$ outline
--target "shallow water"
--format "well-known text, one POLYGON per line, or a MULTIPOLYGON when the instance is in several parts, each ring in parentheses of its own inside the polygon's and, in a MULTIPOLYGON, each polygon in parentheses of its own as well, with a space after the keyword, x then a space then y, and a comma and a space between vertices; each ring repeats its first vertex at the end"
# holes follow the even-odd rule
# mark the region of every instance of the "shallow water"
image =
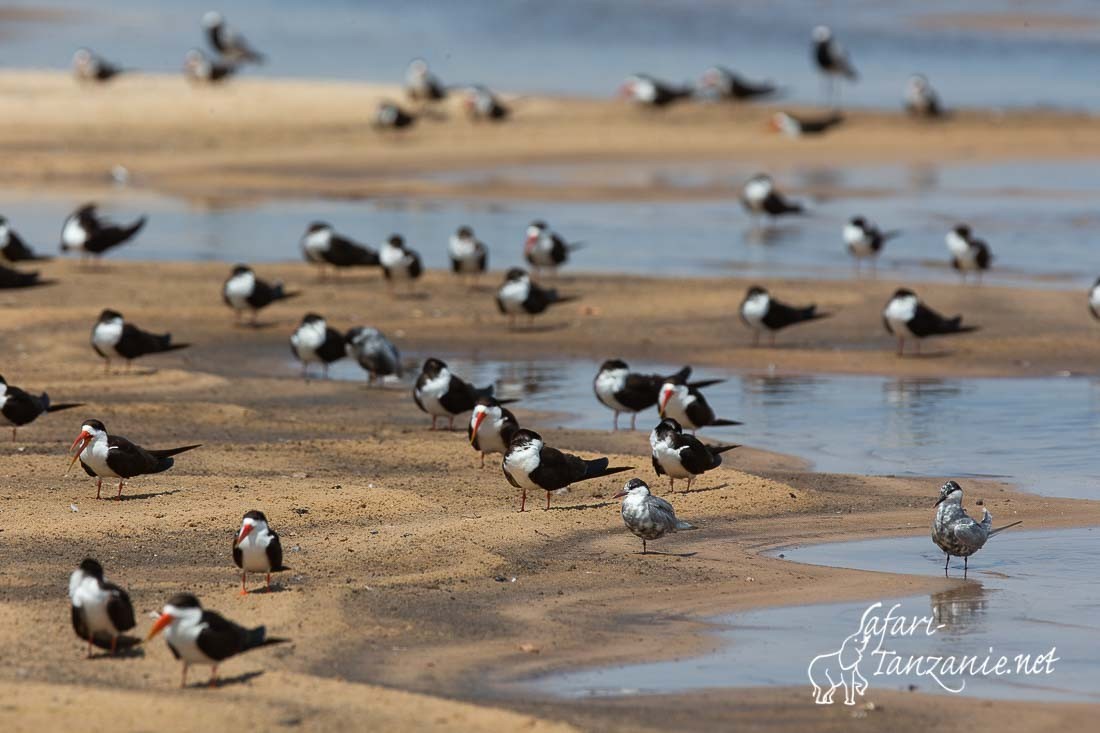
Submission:
MULTIPOLYGON (((729 373, 719 369, 698 368, 694 378, 727 377, 727 381, 704 391, 717 416, 742 421, 744 426, 704 429, 699 435, 714 442, 729 441, 804 458, 819 472, 879 475, 956 477, 966 488, 968 478, 998 478, 1018 485, 1022 490, 1047 495, 1100 499, 1100 472, 1095 459, 1095 447, 1100 437, 1100 382, 1083 378, 1011 379, 903 379, 869 376, 782 375, 729 373)), ((499 361, 443 355, 455 372, 477 384, 496 383, 499 397, 520 398, 517 408, 554 413, 549 425, 591 429, 611 429, 612 413, 595 399, 590 386, 600 363, 593 361, 499 361)), ((647 435, 658 420, 655 408, 638 415, 638 450, 647 452, 647 435)), ((333 377, 361 380, 365 374, 349 359, 333 365, 333 377)), ((652 373, 672 373, 679 366, 632 362, 634 370, 652 373)), ((405 359, 416 363, 431 354, 405 354, 405 359)), ((937 497, 938 485, 929 484, 929 499, 937 497)), ((297 367, 290 361, 284 363, 287 373, 297 367)), ((628 427, 630 416, 623 416, 619 425, 628 427)), ((726 458, 736 467, 736 451, 726 458)))
MULTIPOLYGON (((413 56, 426 56, 448 83, 481 82, 505 89, 611 95, 629 72, 644 71, 678 82, 696 79, 710 64, 727 64, 752 78, 778 81, 791 102, 819 102, 820 82, 808 59, 810 29, 819 22, 833 25, 863 75, 858 84, 845 86, 844 100, 851 105, 899 106, 906 77, 917 70, 928 75, 949 106, 1021 106, 1038 104, 1100 109, 1100 95, 1093 78, 1094 35, 1100 15, 1096 5, 1080 0, 1020 3, 1009 0, 981 0, 965 4, 966 15, 992 15, 992 22, 965 25, 942 20, 942 15, 960 11, 957 3, 942 0, 920 3, 829 0, 808 6, 798 0, 777 0, 766 3, 732 3, 709 0, 566 0, 552 4, 535 0, 411 0, 399 4, 365 0, 225 0, 216 5, 270 58, 268 65, 246 72, 259 75, 355 78, 396 82, 413 56), (1036 15, 1026 27, 1005 28, 997 19, 1036 15)), ((48 7, 74 10, 77 14, 61 23, 11 23, 0 41, 0 65, 65 68, 76 46, 91 46, 126 66, 158 71, 177 71, 188 48, 202 44, 198 20, 211 4, 205 0, 112 0, 91 6, 78 0, 53 0, 48 7)), ((42 3, 20 0, 7 5, 38 7, 42 3)))
MULTIPOLYGON (((947 264, 944 233, 957 222, 968 221, 993 250, 995 267, 987 277, 992 282, 1083 288, 1100 272, 1100 256, 1090 238, 1099 221, 1092 205, 1100 190, 1096 167, 1085 163, 1015 163, 926 167, 888 166, 849 169, 806 167, 780 174, 779 182, 807 204, 811 214, 773 226, 755 226, 737 202, 740 184, 756 169, 752 164, 617 166, 545 166, 497 171, 460 171, 446 175, 473 185, 489 176, 566 186, 581 178, 627 186, 656 177, 672 187, 701 193, 689 200, 652 203, 612 201, 598 203, 458 200, 293 200, 231 206, 195 204, 135 189, 120 189, 102 199, 106 212, 123 220, 147 211, 151 220, 137 241, 113 251, 109 258, 266 262, 300 258, 299 238, 310 220, 328 220, 346 234, 375 245, 391 232, 401 232, 431 268, 449 268, 445 250, 448 237, 461 224, 471 225, 490 249, 490 266, 496 269, 522 265, 522 234, 528 222, 543 218, 568 239, 586 243, 566 269, 668 276, 731 274, 761 278, 778 277, 853 278, 856 272, 840 238, 843 223, 858 213, 902 234, 888 243, 877 269, 884 276, 921 280, 958 280, 947 264)), ((0 191, 0 210, 33 246, 55 251, 63 218, 80 202, 50 194, 0 191)))
MULTIPOLYGON (((902 656, 990 655, 1042 654, 1055 647, 1052 673, 1027 676, 940 676, 944 686, 969 696, 1004 699, 1063 700, 1100 700, 1095 683, 1100 669, 1100 588, 1093 582, 1099 530, 1085 529, 1028 532, 1011 529, 993 539, 973 558, 967 580, 959 580, 950 590, 926 596, 884 599, 880 617, 895 603, 901 604, 894 616, 931 617, 938 627, 932 635, 892 636, 879 648, 902 656)), ((804 685, 810 695, 807 667, 814 656, 835 651, 858 626, 871 601, 773 608, 717 618, 722 648, 699 658, 585 671, 549 677, 530 683, 539 692, 569 697, 678 692, 710 687, 776 685, 804 685)), ((943 556, 926 536, 818 545, 782 551, 787 560, 857 569, 929 575, 942 573, 943 556)), ((873 674, 888 669, 888 656, 867 654, 858 667, 870 684, 866 699, 874 700, 876 689, 907 689, 913 684, 922 692, 950 694, 930 676, 873 674)), ((950 573, 962 576, 961 561, 950 573)))

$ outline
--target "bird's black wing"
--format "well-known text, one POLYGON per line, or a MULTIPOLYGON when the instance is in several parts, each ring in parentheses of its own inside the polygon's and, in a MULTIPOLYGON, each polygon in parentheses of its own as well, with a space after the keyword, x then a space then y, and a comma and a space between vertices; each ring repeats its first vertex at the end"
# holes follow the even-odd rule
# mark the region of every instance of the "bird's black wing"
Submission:
POLYGON ((680 462, 686 470, 695 475, 701 474, 718 466, 721 462, 721 457, 712 453, 707 446, 693 436, 689 435, 679 435, 674 443, 674 447, 679 449, 680 462))
POLYGON ((118 631, 123 632, 135 628, 136 622, 133 607, 129 596, 125 590, 115 584, 107 582, 102 582, 101 587, 110 593, 111 597, 107 605, 107 612, 112 624, 118 631))
POLYGON ((338 267, 361 266, 376 266, 380 264, 378 253, 370 248, 339 235, 333 234, 330 240, 328 249, 323 254, 324 259, 331 264, 338 267))
POLYGON ((288 569, 283 566, 283 552, 280 540, 276 532, 269 530, 271 539, 266 549, 266 554, 272 571, 279 571, 288 569))
POLYGON ((530 479, 544 489, 550 491, 567 487, 574 482, 585 478, 587 468, 584 460, 576 456, 564 453, 552 447, 544 446, 540 452, 538 467, 530 473, 530 479))
POLYGON ((768 310, 762 322, 773 331, 804 321, 820 317, 816 312, 816 307, 812 305, 805 307, 792 307, 773 298, 770 301, 768 310))
POLYGON ((165 351, 171 349, 171 339, 169 334, 155 334, 143 330, 129 323, 125 323, 120 338, 114 349, 124 358, 130 359, 149 354, 165 351))
POLYGON ((120 436, 108 436, 108 453, 106 461, 111 470, 123 478, 128 478, 144 474, 160 472, 171 465, 171 459, 158 459, 143 448, 120 436), (167 465, 162 464, 167 461, 167 465))
POLYGON ((198 648, 208 657, 216 661, 221 661, 245 650, 248 636, 248 630, 212 611, 204 610, 202 614, 202 622, 206 624, 206 628, 201 631, 196 639, 198 648))
POLYGON ((652 407, 657 403, 661 386, 664 382, 664 377, 657 375, 649 375, 629 373, 625 380, 623 390, 613 396, 617 401, 624 406, 636 412, 652 407))
POLYGON ((6 399, 3 406, 0 410, 5 418, 15 425, 20 426, 31 422, 39 416, 46 408, 41 399, 26 392, 20 388, 9 385, 6 391, 6 399))

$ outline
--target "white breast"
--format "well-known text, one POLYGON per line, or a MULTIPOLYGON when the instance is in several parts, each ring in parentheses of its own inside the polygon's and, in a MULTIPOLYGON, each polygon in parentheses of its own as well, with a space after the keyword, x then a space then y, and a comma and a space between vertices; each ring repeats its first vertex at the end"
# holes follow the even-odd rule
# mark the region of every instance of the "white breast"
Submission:
POLYGON ((523 448, 506 453, 503 463, 505 468, 515 481, 523 488, 530 490, 537 490, 542 489, 530 479, 529 474, 539 467, 539 455, 542 445, 536 441, 528 444, 523 448))
POLYGON ((952 230, 945 237, 946 244, 950 252, 957 257, 965 255, 970 248, 967 240, 959 236, 956 232, 952 230))
POLYGON ((105 351, 111 350, 119 341, 122 335, 124 324, 123 319, 113 319, 97 323, 93 329, 92 340, 95 346, 105 351))
POLYGON ((667 474, 674 478, 688 478, 692 475, 683 467, 678 450, 673 450, 668 441, 660 441, 651 443, 652 454, 667 474))
POLYGON ((183 662, 190 664, 213 665, 217 663, 205 655, 199 648, 197 644, 198 634, 208 626, 203 622, 193 624, 181 622, 172 623, 165 631, 164 635, 166 642, 172 646, 183 662))
POLYGON ((62 233, 62 240, 68 247, 73 248, 81 249, 86 241, 87 235, 78 218, 73 216, 65 221, 62 233))
POLYGON ((479 429, 477 436, 479 448, 482 452, 505 454, 509 448, 504 442, 501 431, 505 423, 503 415, 494 416, 490 415, 479 429))
POLYGON ((251 272, 246 272, 232 277, 226 282, 225 289, 225 296, 229 301, 234 309, 241 310, 250 307, 247 301, 254 291, 255 285, 255 275, 251 272))
POLYGON ((687 417, 686 412, 689 406, 696 401, 696 397, 692 395, 686 390, 674 392, 667 402, 665 408, 665 415, 674 419, 684 425, 692 425, 691 421, 687 417))
POLYGON ((451 375, 448 369, 442 369, 436 377, 428 380, 417 390, 421 403, 429 414, 436 416, 448 416, 452 415, 441 405, 440 400, 449 390, 451 375))
POLYGON ((770 180, 757 178, 753 179, 746 183, 743 190, 743 198, 754 208, 758 208, 762 203, 770 194, 773 188, 773 185, 770 180))
POLYGON ((9 227, 5 222, 4 224, 0 224, 0 247, 5 247, 9 244, 10 240, 9 227))
POLYGON ((655 101, 657 97, 657 91, 656 87, 651 81, 644 79, 635 79, 632 86, 634 96, 636 100, 646 103, 651 103, 655 101))
POLYGON ((548 267, 556 265, 552 259, 553 241, 552 236, 542 232, 530 253, 530 259, 536 265, 542 267, 548 267))
POLYGON ((769 296, 765 294, 758 294, 747 298, 743 303, 741 309, 741 314, 746 321, 753 329, 758 330, 763 328, 763 320, 769 310, 770 302, 769 296))
POLYGON ((1089 302, 1092 307, 1097 310, 1100 310, 1100 285, 1096 285, 1090 292, 1089 297, 1089 302))
POLYGON ((468 238, 464 238, 456 236, 451 236, 449 242, 449 253, 451 257, 457 260, 463 261, 476 258, 477 252, 476 241, 468 238))
POLYGON ((509 281, 502 286, 498 292, 498 297, 506 312, 510 314, 523 313, 523 304, 527 299, 530 293, 530 281, 526 277, 519 280, 509 281))
POLYGON ((80 455, 80 460, 86 465, 99 477, 116 478, 120 477, 106 464, 110 450, 105 436, 96 438, 84 448, 80 455))
POLYGON ((330 245, 332 234, 330 229, 327 228, 307 233, 302 240, 302 244, 305 254, 311 261, 318 262, 323 261, 322 254, 327 251, 330 245))
POLYGON ((322 322, 301 324, 291 337, 291 343, 295 348, 300 360, 304 362, 319 361, 316 352, 324 342, 326 334, 326 324, 322 322))
POLYGON ((238 546, 242 554, 242 570, 249 572, 267 572, 271 570, 266 550, 271 541, 271 537, 267 529, 253 529, 238 546))
POLYGON ((626 377, 630 374, 627 369, 615 369, 599 372, 593 385, 598 398, 602 403, 620 412, 632 412, 616 400, 614 395, 624 389, 626 377))
POLYGON ((88 629, 92 634, 103 633, 114 635, 119 633, 111 621, 107 611, 107 605, 110 599, 110 594, 101 588, 95 578, 85 575, 78 569, 75 573, 80 573, 82 577, 70 590, 71 601, 73 606, 82 609, 88 629))
POLYGON ((854 255, 865 256, 872 254, 870 237, 867 236, 863 228, 848 223, 844 228, 843 233, 844 240, 854 255))
POLYGON ((895 333, 911 333, 908 328, 908 322, 914 317, 918 301, 915 297, 907 296, 892 299, 888 304, 884 312, 884 317, 889 323, 895 333))
POLYGON ((398 278, 405 278, 408 274, 408 266, 411 260, 403 250, 384 243, 379 253, 379 257, 381 265, 391 272, 391 276, 398 278))

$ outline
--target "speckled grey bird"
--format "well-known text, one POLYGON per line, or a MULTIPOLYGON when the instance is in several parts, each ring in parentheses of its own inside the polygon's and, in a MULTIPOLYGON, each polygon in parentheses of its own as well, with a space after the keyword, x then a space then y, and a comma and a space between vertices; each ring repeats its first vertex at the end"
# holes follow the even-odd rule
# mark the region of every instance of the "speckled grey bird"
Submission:
POLYGON ((963 489, 954 481, 949 481, 940 488, 940 497, 936 504, 936 512, 931 529, 931 538, 947 555, 944 568, 946 576, 950 557, 955 556, 964 558, 964 577, 968 566, 968 557, 982 548, 989 538, 1008 528, 1021 524, 1021 520, 992 530, 992 515, 983 505, 983 517, 980 522, 969 516, 962 505, 963 489))
POLYGON ((643 554, 647 554, 647 541, 658 539, 669 533, 698 529, 694 525, 678 519, 672 506, 662 498, 650 494, 649 487, 643 480, 635 478, 630 480, 614 498, 622 498, 621 515, 626 526, 632 533, 643 540, 643 554))

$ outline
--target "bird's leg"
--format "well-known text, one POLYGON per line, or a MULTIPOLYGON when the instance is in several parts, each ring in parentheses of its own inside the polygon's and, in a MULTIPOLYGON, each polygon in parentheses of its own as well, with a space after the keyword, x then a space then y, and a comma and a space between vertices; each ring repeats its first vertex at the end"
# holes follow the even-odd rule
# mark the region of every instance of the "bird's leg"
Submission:
POLYGON ((757 347, 759 343, 759 331, 754 329, 753 334, 753 341, 752 346, 757 347))
POLYGON ((546 506, 544 510, 548 510, 550 507, 550 502, 551 492, 547 490, 546 495, 546 506))
POLYGON ((637 413, 632 413, 631 416, 631 429, 632 431, 636 429, 636 417, 637 413))
POLYGON ((686 491, 690 491, 692 482, 694 478, 694 476, 689 476, 687 480, 687 487, 686 491))
POLYGON ((98 478, 97 481, 97 499, 101 499, 101 494, 102 478, 98 478))
POLYGON ((248 593, 246 585, 247 572, 242 572, 241 588, 240 595, 247 595, 248 593))
POLYGON ((485 452, 481 452, 480 468, 484 470, 485 462, 485 452))
POLYGON ((643 537, 643 551, 642 555, 647 554, 647 544, 645 539, 643 537))
POLYGON ((118 637, 116 636, 112 636, 111 643, 111 647, 110 652, 112 656, 116 655, 117 651, 117 647, 118 637))
POLYGON ((966 578, 968 570, 968 556, 964 558, 964 578, 966 578))
POLYGON ((670 484, 670 493, 674 493, 674 479, 670 474, 669 478, 670 484))
POLYGON ((12 443, 16 442, 16 438, 17 428, 13 427, 12 430, 12 443))
POLYGON ((448 426, 448 431, 453 431, 454 429, 454 417, 453 415, 449 417, 448 426))
POLYGON ((898 345, 896 353, 898 357, 903 356, 904 344, 904 339, 902 336, 898 336, 898 345))
POLYGON ((91 658, 93 654, 93 635, 89 633, 88 640, 88 645, 87 658, 91 658))
POLYGON ((118 492, 116 496, 116 500, 121 500, 121 495, 124 481, 125 480, 120 478, 118 490, 118 492))
POLYGON ((435 430, 437 429, 437 416, 433 415, 432 418, 432 424, 430 429, 434 431, 435 430))
POLYGON ((181 684, 181 688, 185 688, 186 686, 187 673, 188 669, 188 664, 184 663, 182 670, 181 684))
POLYGON ((613 431, 618 431, 618 422, 619 412, 614 410, 613 425, 613 431))
POLYGON ((210 681, 208 685, 212 688, 216 688, 218 683, 217 676, 217 665, 214 665, 212 668, 210 681))
POLYGON ((946 577, 948 574, 948 568, 951 555, 947 553, 944 568, 946 577))
POLYGON ((521 513, 525 511, 526 489, 522 489, 521 507, 520 511, 521 513))
POLYGON ((266 574, 266 590, 268 593, 272 592, 271 585, 271 574, 270 572, 266 574))

